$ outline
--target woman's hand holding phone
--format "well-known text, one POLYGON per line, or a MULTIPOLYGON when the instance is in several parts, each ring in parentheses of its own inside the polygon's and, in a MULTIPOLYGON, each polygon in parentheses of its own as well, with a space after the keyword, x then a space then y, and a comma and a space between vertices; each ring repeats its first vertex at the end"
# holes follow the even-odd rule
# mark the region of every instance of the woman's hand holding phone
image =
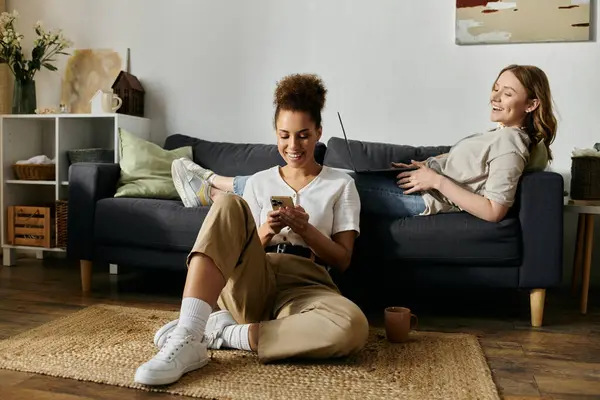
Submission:
POLYGON ((267 215, 267 219, 266 223, 269 227, 270 228, 270 232, 274 235, 278 234, 285 226, 286 225, 282 222, 281 215, 281 209, 277 209, 277 210, 270 211, 267 215))
POLYGON ((296 206, 293 208, 287 208, 280 209, 280 219, 284 224, 284 226, 289 226, 291 230, 298 234, 302 236, 306 231, 309 226, 309 216, 304 209, 300 206, 296 206))
POLYGON ((291 197, 287 196, 272 196, 271 199, 273 210, 268 213, 266 222, 272 234, 278 234, 286 226, 296 233, 302 236, 306 231, 309 225, 309 216, 301 206, 294 205, 291 197))

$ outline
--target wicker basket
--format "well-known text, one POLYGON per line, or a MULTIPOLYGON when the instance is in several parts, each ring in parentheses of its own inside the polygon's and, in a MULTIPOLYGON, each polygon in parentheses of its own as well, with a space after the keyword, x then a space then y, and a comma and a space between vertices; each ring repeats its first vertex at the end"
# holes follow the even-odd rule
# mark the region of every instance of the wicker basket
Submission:
POLYGON ((600 157, 572 157, 570 193, 570 198, 576 200, 596 200, 600 199, 600 157))
POLYGON ((62 200, 58 200, 55 205, 56 209, 55 216, 56 216, 55 223, 55 229, 56 247, 59 248, 66 249, 67 245, 68 233, 67 225, 68 227, 68 201, 62 200))
POLYGON ((24 180, 55 180, 56 173, 55 164, 13 164, 13 170, 15 175, 17 179, 24 180))
POLYGON ((97 148, 88 148, 86 149, 76 149, 67 151, 67 156, 70 164, 81 162, 104 163, 114 163, 114 150, 109 149, 97 148))

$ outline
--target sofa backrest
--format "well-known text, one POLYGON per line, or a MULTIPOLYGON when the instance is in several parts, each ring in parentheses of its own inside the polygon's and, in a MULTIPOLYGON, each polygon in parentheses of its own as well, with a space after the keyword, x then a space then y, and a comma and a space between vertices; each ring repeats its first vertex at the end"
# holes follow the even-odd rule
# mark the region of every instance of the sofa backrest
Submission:
MULTIPOLYGON (((352 151, 352 157, 357 169, 378 169, 389 168, 392 162, 401 162, 408 163, 412 160, 420 161, 449 151, 451 146, 421 146, 417 147, 405 145, 400 145, 384 143, 348 140, 352 151)), ((327 143, 327 151, 325 156, 324 165, 332 167, 351 170, 352 166, 346 142, 343 138, 335 137, 331 137, 327 143)))
MULTIPOLYGON (((226 176, 250 175, 277 165, 284 166, 285 162, 280 155, 275 144, 234 143, 226 142, 217 142, 205 140, 181 134, 175 134, 167 137, 164 146, 166 151, 185 146, 192 146, 194 161, 201 166, 212 170, 218 174, 226 176)), ((315 153, 315 159, 319 164, 323 164, 327 146, 323 143, 318 143, 315 153)))

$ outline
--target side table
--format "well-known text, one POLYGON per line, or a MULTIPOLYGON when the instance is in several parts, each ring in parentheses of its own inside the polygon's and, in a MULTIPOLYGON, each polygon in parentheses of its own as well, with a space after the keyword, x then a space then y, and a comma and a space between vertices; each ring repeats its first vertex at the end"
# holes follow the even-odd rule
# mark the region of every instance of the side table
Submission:
POLYGON ((600 200, 575 200, 569 199, 565 205, 565 212, 573 212, 578 214, 578 223, 572 275, 571 282, 571 293, 575 296, 581 280, 580 307, 580 311, 583 315, 587 313, 588 298, 593 248, 594 222, 594 216, 600 214, 600 200))

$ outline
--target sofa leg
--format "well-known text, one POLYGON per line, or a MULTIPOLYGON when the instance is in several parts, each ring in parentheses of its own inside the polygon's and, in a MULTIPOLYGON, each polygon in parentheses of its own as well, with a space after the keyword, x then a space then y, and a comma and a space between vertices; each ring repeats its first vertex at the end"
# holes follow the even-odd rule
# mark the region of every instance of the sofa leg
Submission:
POLYGON ((541 327, 542 325, 544 309, 546 289, 532 289, 530 292, 530 298, 531 320, 531 325, 534 327, 541 327))
POLYGON ((82 292, 89 292, 91 288, 92 272, 92 262, 87 260, 80 260, 80 270, 81 276, 82 292))

